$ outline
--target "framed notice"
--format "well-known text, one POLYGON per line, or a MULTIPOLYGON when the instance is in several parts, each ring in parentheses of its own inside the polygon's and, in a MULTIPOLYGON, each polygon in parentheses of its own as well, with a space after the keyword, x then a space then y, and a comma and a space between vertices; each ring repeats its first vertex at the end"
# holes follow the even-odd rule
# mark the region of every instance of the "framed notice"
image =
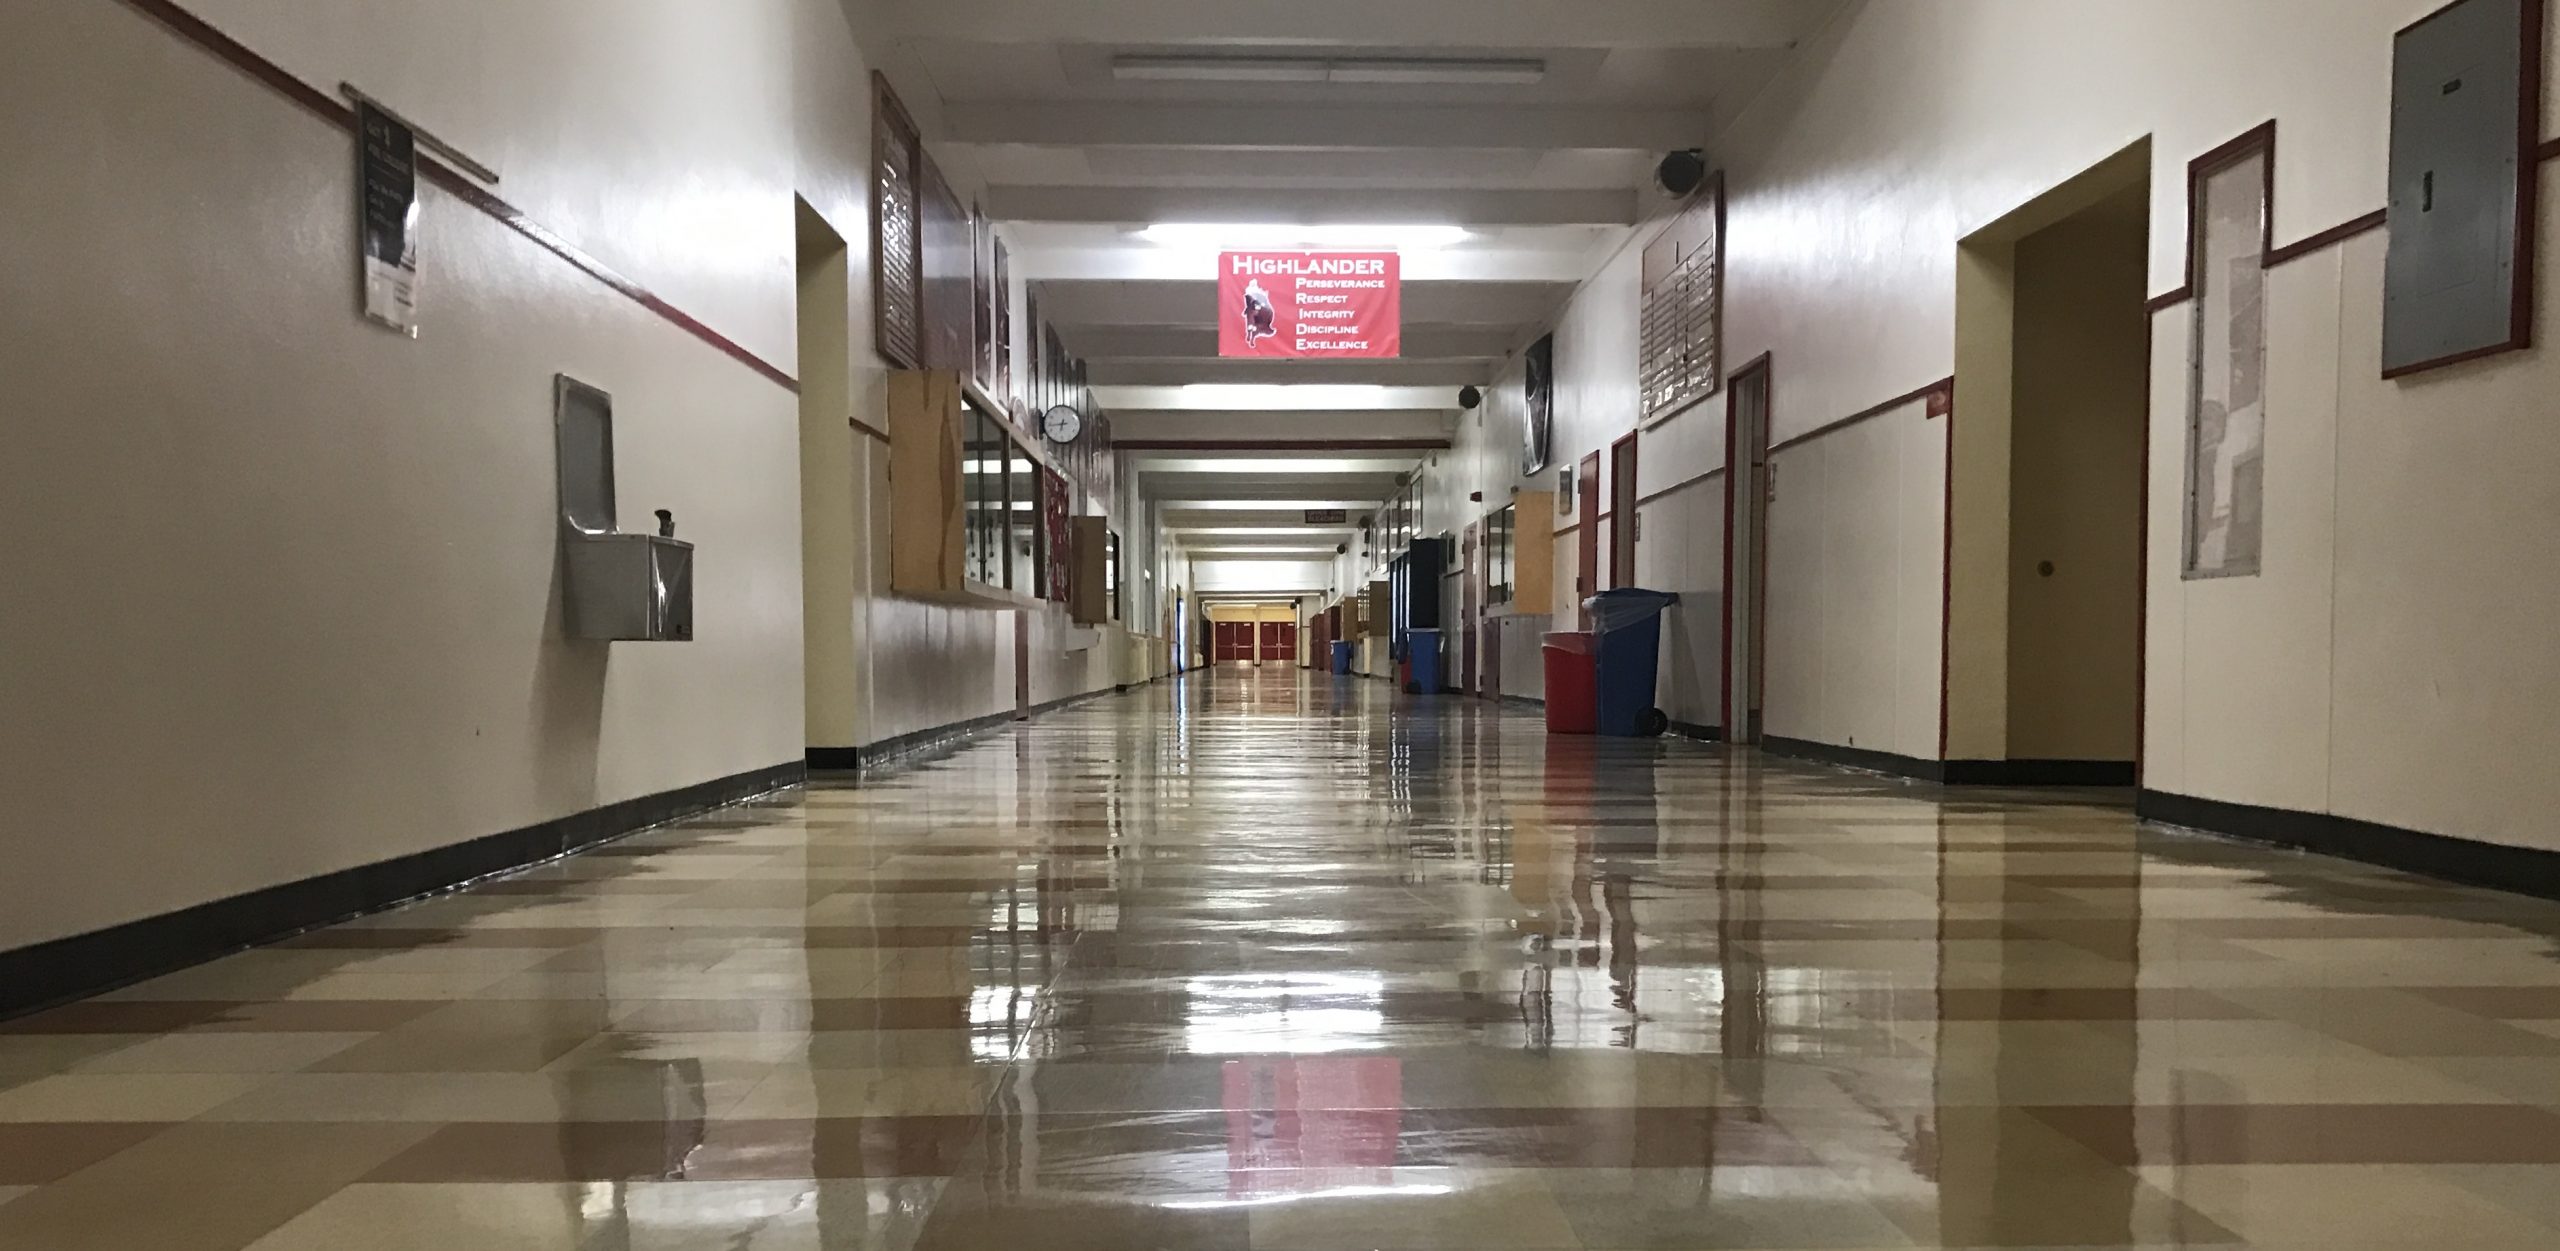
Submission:
POLYGON ((417 181, 417 138, 412 128, 366 101, 358 102, 359 230, 363 312, 369 319, 414 338, 418 333, 417 304, 419 199, 417 181))
POLYGON ((1401 355, 1400 257, 1395 253, 1292 253, 1228 252, 1219 260, 1220 356, 1232 358, 1295 359, 1394 358, 1401 355))
POLYGON ((1643 420, 1648 424, 1666 419, 1720 392, 1722 385, 1722 325, 1724 250, 1724 194, 1720 176, 1645 249, 1642 259, 1639 380, 1643 420))

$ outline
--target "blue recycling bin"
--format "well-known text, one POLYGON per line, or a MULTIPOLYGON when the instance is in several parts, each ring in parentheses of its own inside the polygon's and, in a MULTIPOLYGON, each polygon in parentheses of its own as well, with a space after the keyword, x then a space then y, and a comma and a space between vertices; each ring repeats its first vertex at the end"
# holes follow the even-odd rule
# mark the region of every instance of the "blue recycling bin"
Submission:
POLYGON ((1409 632, 1408 655, 1410 678, 1405 690, 1410 694, 1438 694, 1444 691, 1442 680, 1442 631, 1435 629, 1414 629, 1409 632))
POLYGON ((1668 729, 1668 719, 1655 705, 1661 640, 1661 614, 1679 599, 1676 594, 1633 588, 1605 590, 1585 601, 1597 639, 1597 733, 1619 737, 1656 737, 1668 729))
POLYGON ((1331 645, 1331 673, 1339 675, 1349 675, 1352 671, 1355 643, 1348 641, 1333 641, 1331 645))

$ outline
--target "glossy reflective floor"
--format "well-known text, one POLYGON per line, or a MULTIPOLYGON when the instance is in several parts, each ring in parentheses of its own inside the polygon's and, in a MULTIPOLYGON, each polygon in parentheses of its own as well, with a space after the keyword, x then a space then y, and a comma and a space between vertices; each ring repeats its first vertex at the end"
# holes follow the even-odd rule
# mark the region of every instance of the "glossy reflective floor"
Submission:
POLYGON ((309 1251, 774 1251, 861 1248, 997 1251, 2020 1247, 2554 1248, 2560 1237, 2560 908, 2360 868, 2136 828, 2110 798, 1952 793, 1685 744, 1548 740, 1531 718, 1453 699, 1413 707, 1373 681, 1229 673, 1081 706, 878 779, 774 796, 532 872, 0 1027, 0 1248, 309 1251))

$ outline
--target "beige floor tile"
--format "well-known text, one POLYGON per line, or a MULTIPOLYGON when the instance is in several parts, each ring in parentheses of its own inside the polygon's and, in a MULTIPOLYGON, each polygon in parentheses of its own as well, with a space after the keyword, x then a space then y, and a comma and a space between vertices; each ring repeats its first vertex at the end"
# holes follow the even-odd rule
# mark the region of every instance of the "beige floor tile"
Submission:
MULTIPOLYGON (((238 1248, 283 1225, 429 1133, 429 1125, 180 1125, 0 1207, 0 1247, 38 1251, 118 1251, 238 1248)), ((366 1237, 340 1245, 350 1248, 381 1244, 366 1237)))
POLYGON ((349 1186, 251 1245, 251 1251, 422 1251, 580 1251, 596 1237, 618 1227, 617 1186, 535 1184, 367 1185, 349 1186))
POLYGON ((153 1039, 155 1034, 65 1034, 61 1035, 0 1035, 0 1089, 24 1083, 27 1079, 68 1071, 85 1063, 153 1039))
POLYGON ((2145 1168, 2139 1171, 2149 1182, 2237 1233, 2254 1240, 2358 1242, 2382 1246, 2470 1248, 2507 1246, 2558 1236, 2553 1228, 2462 1186, 2460 1172, 2420 1167, 2235 1165, 2145 1168))
POLYGON ((158 1121, 186 1121, 238 1098, 275 1078, 269 1076, 225 1073, 134 1073, 78 1073, 49 1076, 0 1093, 0 1122, 158 1121))
POLYGON ((1278 1173, 1236 1202, 1248 1211, 1249 1240, 1255 1251, 1572 1251, 1582 1246, 1553 1193, 1537 1175, 1526 1173, 1471 1174, 1460 1170, 1381 1169, 1368 1176, 1356 1170, 1301 1170, 1302 1176, 1278 1173))

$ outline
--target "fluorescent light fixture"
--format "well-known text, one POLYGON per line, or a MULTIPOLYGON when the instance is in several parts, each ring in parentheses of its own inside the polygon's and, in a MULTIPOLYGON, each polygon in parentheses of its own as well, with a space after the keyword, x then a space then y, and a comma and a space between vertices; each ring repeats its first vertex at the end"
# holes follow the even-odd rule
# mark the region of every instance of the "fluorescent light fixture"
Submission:
POLYGON ((1126 54, 1113 57, 1112 76, 1119 81, 1376 85, 1533 85, 1544 81, 1548 67, 1542 59, 1527 58, 1358 57, 1126 54))
POLYGON ((1336 554, 1333 547, 1186 547, 1193 554, 1228 558, 1245 557, 1262 557, 1291 559, 1329 557, 1336 554))
POLYGON ((1443 224, 1385 223, 1349 224, 1229 223, 1158 223, 1141 230, 1140 238, 1160 246, 1190 248, 1269 249, 1302 248, 1325 249, 1375 248, 1402 251, 1428 251, 1453 246, 1475 237, 1467 228, 1443 224))
POLYGON ((1333 62, 1326 80, 1341 84, 1437 85, 1534 85, 1543 81, 1547 73, 1544 61, 1531 59, 1360 58, 1333 62))
POLYGON ((1114 58, 1112 72, 1116 80, 1133 81, 1261 83, 1322 83, 1328 80, 1329 65, 1323 60, 1295 58, 1215 57, 1123 55, 1114 58))
POLYGON ((1376 384, 1287 384, 1201 383, 1183 385, 1179 391, 1180 408, 1243 411, 1299 411, 1341 409, 1373 409, 1383 407, 1387 396, 1386 387, 1376 384))

